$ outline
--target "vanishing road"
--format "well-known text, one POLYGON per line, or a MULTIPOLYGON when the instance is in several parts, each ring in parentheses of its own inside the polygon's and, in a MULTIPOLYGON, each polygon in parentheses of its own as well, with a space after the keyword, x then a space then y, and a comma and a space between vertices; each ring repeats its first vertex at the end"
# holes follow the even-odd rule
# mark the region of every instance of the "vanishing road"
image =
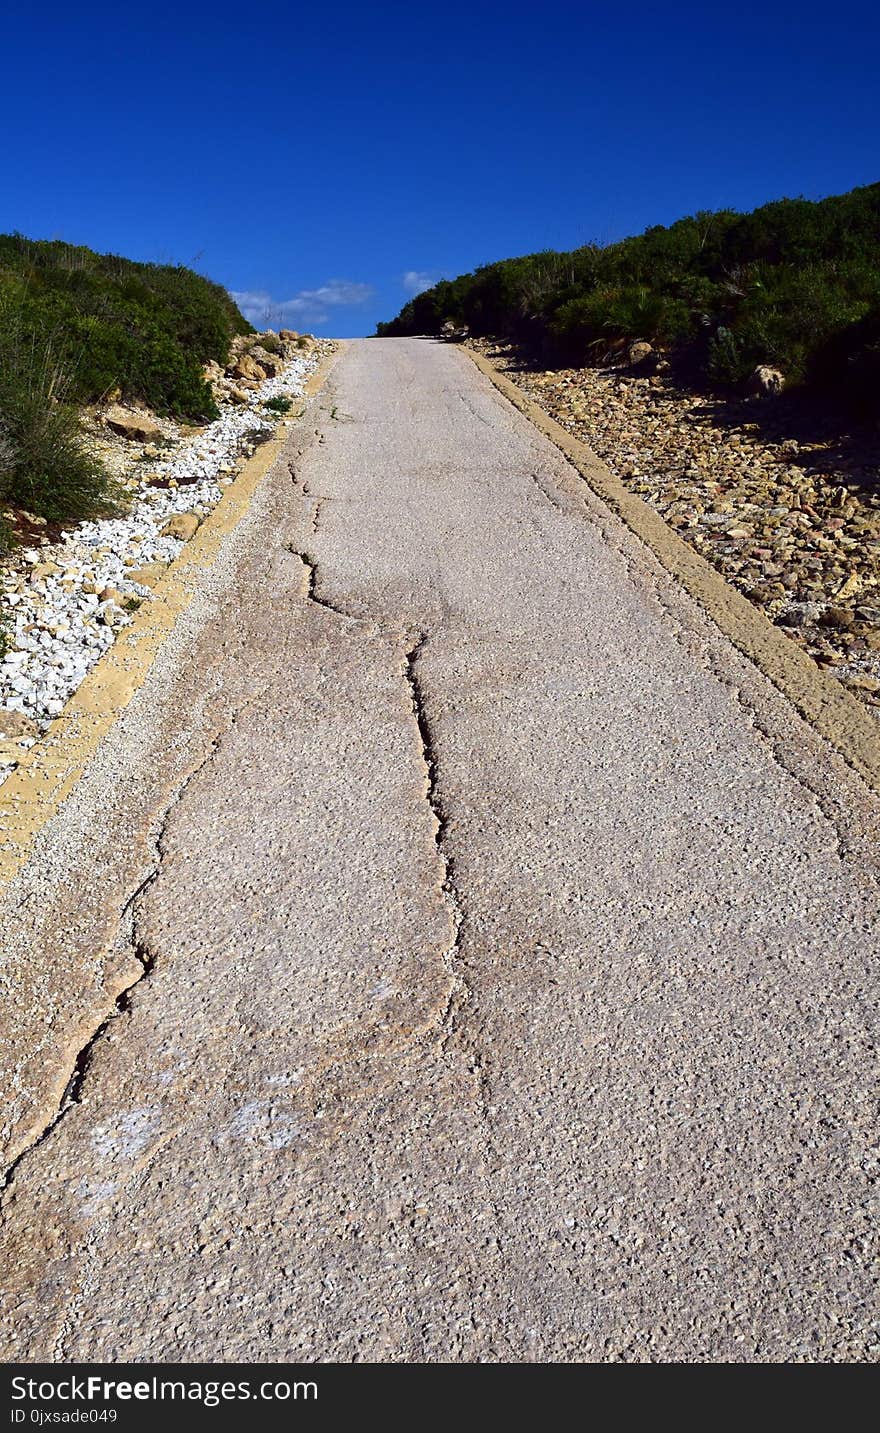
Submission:
POLYGON ((873 1041, 880 904, 870 838, 878 801, 678 587, 541 434, 455 348, 413 340, 353 342, 234 534, 197 600, 6 897, 3 955, 8 1181, 3 1199, 1 1355, 7 1359, 495 1362, 865 1360, 876 1354, 876 1067, 873 1041))

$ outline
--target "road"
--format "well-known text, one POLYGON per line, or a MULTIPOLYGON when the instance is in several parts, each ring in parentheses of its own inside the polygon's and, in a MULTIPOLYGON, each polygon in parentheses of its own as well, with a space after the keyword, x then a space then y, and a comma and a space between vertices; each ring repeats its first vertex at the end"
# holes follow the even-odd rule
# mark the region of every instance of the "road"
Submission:
POLYGON ((34 1002, 15 1005, 18 1049, 16 1158, 4 1197, 2 1357, 37 1360, 582 1361, 852 1361, 876 1356, 875 1256, 877 875, 869 843, 878 802, 589 491, 565 460, 455 348, 414 340, 353 342, 335 369, 308 442, 296 435, 208 586, 198 617, 184 624, 40 847, 40 871, 24 872, 9 958, 34 1002), (129 987, 108 1020, 107 991, 129 987), (39 1029, 40 1000, 55 1012, 39 1029))

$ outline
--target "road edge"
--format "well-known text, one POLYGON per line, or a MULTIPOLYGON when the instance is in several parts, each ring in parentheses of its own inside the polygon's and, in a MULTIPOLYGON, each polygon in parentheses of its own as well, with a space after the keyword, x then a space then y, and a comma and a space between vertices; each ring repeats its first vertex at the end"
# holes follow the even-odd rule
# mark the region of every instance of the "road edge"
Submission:
POLYGON ((669 527, 659 514, 623 484, 584 442, 570 434, 482 354, 465 347, 462 349, 496 389, 560 450, 592 490, 654 554, 667 572, 707 613, 722 633, 761 671, 811 725, 843 756, 872 790, 880 795, 880 730, 862 705, 772 624, 769 619, 669 527))
MULTIPOLYGON (((0 788, 0 892, 27 861, 35 838, 75 788, 95 750, 146 680, 160 648, 194 598, 201 574, 212 565, 223 543, 247 514, 259 485, 280 456, 297 425, 281 421, 270 438, 258 448, 160 579, 153 594, 86 676, 46 733, 26 753, 0 788)), ((335 348, 307 378, 301 398, 307 402, 319 392, 345 348, 340 340, 335 348)))

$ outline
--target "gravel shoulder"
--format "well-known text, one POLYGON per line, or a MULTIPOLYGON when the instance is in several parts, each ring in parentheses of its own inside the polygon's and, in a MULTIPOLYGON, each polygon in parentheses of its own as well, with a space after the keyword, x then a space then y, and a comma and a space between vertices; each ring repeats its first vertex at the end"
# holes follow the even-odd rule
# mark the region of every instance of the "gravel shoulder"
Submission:
POLYGON ((333 349, 327 342, 309 340, 307 349, 288 344, 283 356, 264 355, 272 377, 250 365, 259 378, 235 382, 214 365, 219 418, 199 429, 112 404, 103 419, 94 411, 85 420, 87 438, 124 495, 119 514, 61 529, 29 514, 8 513, 20 526, 20 544, 7 555, 0 569, 0 601, 6 623, 7 649, 0 658, 0 784, 21 764, 23 755, 64 711, 66 703, 119 635, 132 626, 137 609, 151 602, 166 570, 219 501, 258 446, 272 436, 280 421, 273 404, 294 408, 312 374, 333 349), (117 435, 107 424, 115 422, 128 436, 117 435))

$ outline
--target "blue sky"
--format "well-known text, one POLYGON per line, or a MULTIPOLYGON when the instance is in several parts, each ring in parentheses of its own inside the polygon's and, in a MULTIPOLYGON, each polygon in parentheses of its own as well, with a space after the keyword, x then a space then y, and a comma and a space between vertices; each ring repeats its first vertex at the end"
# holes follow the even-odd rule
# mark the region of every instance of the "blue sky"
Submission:
POLYGON ((372 332, 377 319, 391 317, 420 284, 511 254, 613 239, 703 208, 747 208, 785 194, 816 197, 880 179, 877 61, 880 21, 877 6, 855 5, 667 3, 451 3, 428 7, 382 0, 375 4, 182 3, 64 5, 7 7, 3 22, 5 61, 0 97, 0 229, 68 240, 139 259, 189 263, 242 295, 254 320, 347 337, 372 332))

